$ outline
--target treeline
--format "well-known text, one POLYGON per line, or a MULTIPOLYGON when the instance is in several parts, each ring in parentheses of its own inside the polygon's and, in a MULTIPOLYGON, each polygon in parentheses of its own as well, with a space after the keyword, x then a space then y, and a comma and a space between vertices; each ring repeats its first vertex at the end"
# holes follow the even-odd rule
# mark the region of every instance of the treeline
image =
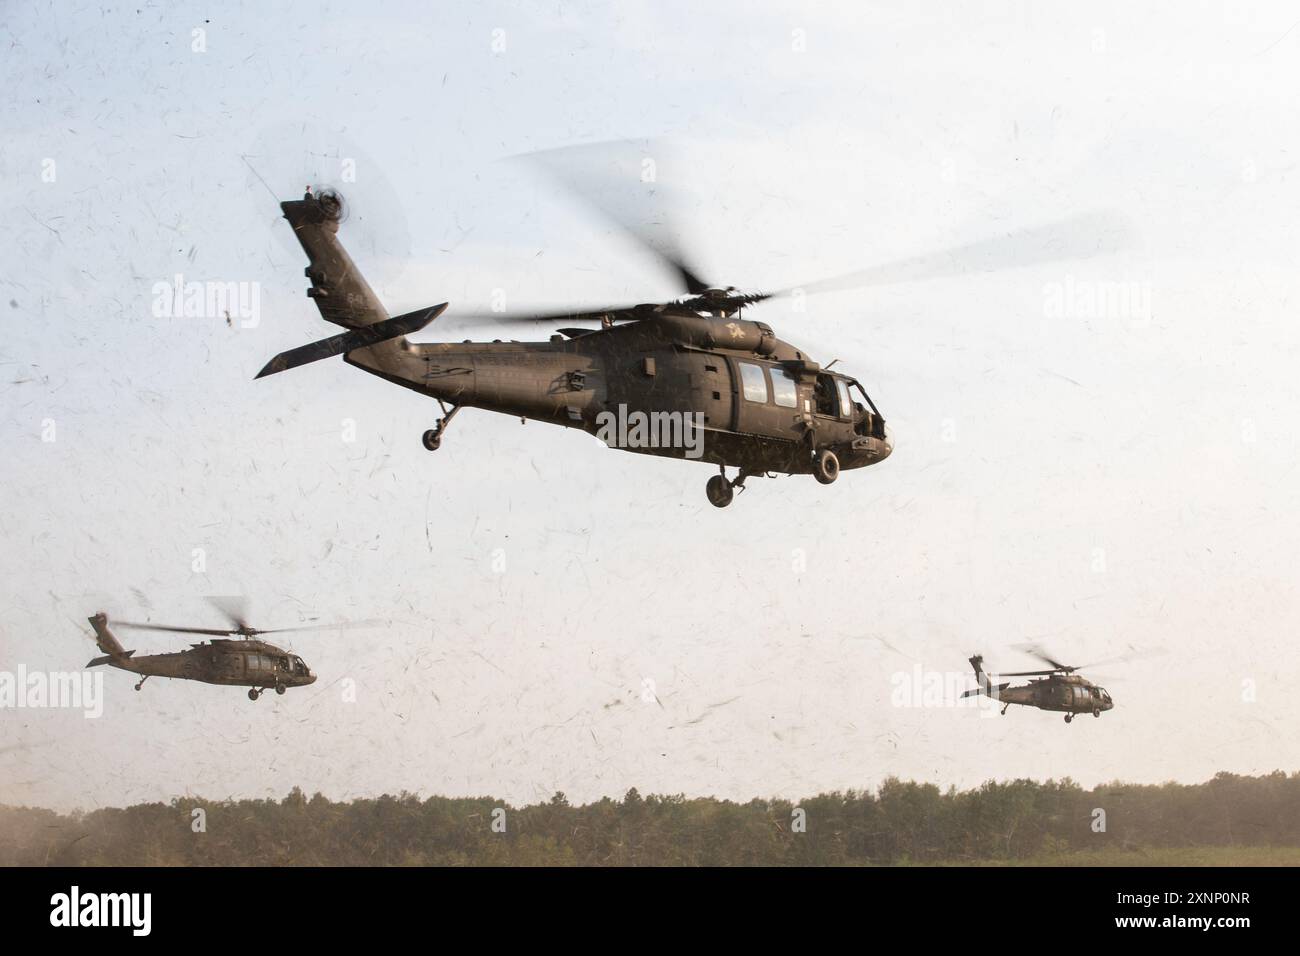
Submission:
POLYGON ((573 807, 561 793, 544 804, 515 808, 490 798, 421 798, 408 794, 336 802, 295 789, 282 800, 210 801, 187 799, 65 815, 37 808, 0 807, 0 865, 850 865, 1035 859, 1076 850, 1238 846, 1300 846, 1300 774, 1277 773, 1256 777, 1221 774, 1200 785, 1104 785, 1088 791, 1069 781, 989 783, 965 792, 890 779, 876 791, 829 793, 796 802, 756 799, 744 804, 710 798, 640 795, 633 789, 622 798, 573 807))

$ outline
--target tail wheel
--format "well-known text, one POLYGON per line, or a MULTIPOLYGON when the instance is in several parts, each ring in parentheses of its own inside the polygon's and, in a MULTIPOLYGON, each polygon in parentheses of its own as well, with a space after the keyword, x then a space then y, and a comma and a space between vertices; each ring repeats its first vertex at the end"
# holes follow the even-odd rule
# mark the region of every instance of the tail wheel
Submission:
POLYGON ((834 452, 828 449, 824 449, 816 452, 813 459, 813 473, 817 480, 824 485, 832 484, 838 477, 840 470, 840 466, 838 458, 834 452))
POLYGON ((730 482, 720 474, 710 478, 706 486, 706 493, 710 503, 719 508, 724 508, 732 502, 734 495, 734 491, 730 482))

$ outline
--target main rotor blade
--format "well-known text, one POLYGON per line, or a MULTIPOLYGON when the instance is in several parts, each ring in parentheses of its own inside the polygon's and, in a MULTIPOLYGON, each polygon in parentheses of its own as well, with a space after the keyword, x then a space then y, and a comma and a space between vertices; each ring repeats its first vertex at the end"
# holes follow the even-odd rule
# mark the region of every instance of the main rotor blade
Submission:
POLYGON ((274 634, 279 633, 358 629, 379 626, 384 622, 377 620, 362 620, 297 626, 262 630, 257 630, 256 634, 274 634))
POLYGON ((693 295, 705 291, 709 286, 689 263, 680 247, 663 203, 664 195, 658 188, 647 183, 641 177, 640 162, 647 150, 639 150, 637 169, 627 167, 627 161, 635 146, 634 141, 609 141, 543 151, 511 157, 544 172, 551 179, 630 236, 671 270, 687 292, 693 295), (642 187, 640 199, 654 198, 658 201, 656 210, 658 222, 635 216, 628 210, 617 210, 610 201, 609 187, 625 186, 632 182, 642 187), (664 234, 657 235, 645 227, 649 224, 665 226, 664 234), (604 198, 599 198, 593 184, 606 186, 604 198))
POLYGON ((113 626, 156 631, 217 636, 226 636, 237 632, 237 630, 184 627, 114 620, 110 622, 113 626))
POLYGON ((246 630, 250 628, 247 622, 247 599, 242 596, 208 596, 207 601, 224 616, 229 620, 235 630, 246 630))
POLYGON ((583 307, 544 309, 530 309, 497 313, 464 313, 450 316, 447 321, 451 324, 464 321, 469 322, 520 323, 599 322, 608 317, 611 321, 632 321, 653 316, 659 307, 652 305, 626 304, 603 309, 583 307))
POLYGON ((1046 670, 1019 672, 1013 672, 991 671, 988 673, 993 673, 1000 677, 1003 676, 1009 677, 1030 676, 1045 676, 1058 673, 1063 669, 1058 668, 1053 670, 1046 670))
POLYGON ((1080 665, 1077 669, 1092 668, 1117 663, 1128 663, 1134 661, 1148 659, 1165 655, 1168 651, 1162 648, 1151 650, 1140 650, 1107 658, 1084 665, 1080 665))
POLYGON ((1128 222, 1113 212, 1099 211, 1070 217, 1040 226, 1010 231, 1002 235, 786 288, 754 297, 758 301, 796 292, 812 293, 878 286, 1028 266, 1069 259, 1084 259, 1113 252, 1122 247, 1128 236, 1128 222))
POLYGON ((1071 672, 1079 668, 1062 664, 1048 655, 1040 645, 1033 643, 1024 643, 1026 644, 1015 645, 1016 649, 1020 650, 1049 664, 1056 670, 1067 672, 1071 672))

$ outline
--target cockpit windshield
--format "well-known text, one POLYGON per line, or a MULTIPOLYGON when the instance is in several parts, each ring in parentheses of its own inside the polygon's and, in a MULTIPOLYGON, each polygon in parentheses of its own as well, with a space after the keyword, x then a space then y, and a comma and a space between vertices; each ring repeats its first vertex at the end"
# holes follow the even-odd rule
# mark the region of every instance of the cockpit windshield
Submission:
POLYGON ((859 434, 871 436, 880 439, 886 439, 885 424, 883 418, 860 382, 853 380, 850 384, 856 388, 866 402, 867 406, 870 410, 870 414, 864 415, 857 421, 856 429, 859 434))
POLYGON ((846 379, 840 378, 835 381, 837 381, 841 417, 851 419, 855 417, 855 408, 849 392, 849 384, 846 379))

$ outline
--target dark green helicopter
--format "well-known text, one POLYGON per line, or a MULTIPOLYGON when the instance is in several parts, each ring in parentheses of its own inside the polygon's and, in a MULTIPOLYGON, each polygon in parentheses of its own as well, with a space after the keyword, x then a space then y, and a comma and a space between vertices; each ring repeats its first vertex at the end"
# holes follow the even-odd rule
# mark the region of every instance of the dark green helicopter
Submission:
POLYGON ((1064 721, 1069 724, 1077 714, 1090 713, 1097 718, 1114 707, 1113 699, 1107 690, 1077 673, 1081 669, 1131 659, 1123 656, 1082 666, 1061 664, 1034 645, 1020 648, 1049 665, 1050 669, 1018 672, 997 672, 991 677, 1028 677, 1041 678, 1013 688, 1010 682, 994 684, 989 673, 983 670, 983 657, 977 654, 969 659, 979 686, 959 695, 963 698, 983 695, 1003 704, 1001 712, 1004 716, 1011 704, 1015 704, 1044 710, 1064 713, 1064 721))
POLYGON ((622 450, 703 462, 718 467, 705 490, 712 505, 726 507, 748 478, 776 474, 811 475, 824 485, 834 483, 842 470, 859 469, 886 460, 895 448, 886 420, 858 378, 820 364, 800 348, 779 339, 767 323, 742 317, 746 309, 777 296, 964 273, 972 269, 1001 267, 1010 255, 1016 265, 1096 253, 1099 220, 1085 217, 778 292, 744 292, 709 285, 673 250, 649 243, 635 227, 621 224, 673 269, 686 293, 674 302, 476 316, 470 318, 565 324, 545 342, 411 343, 404 336, 423 329, 447 308, 447 303, 391 318, 336 237, 345 206, 335 190, 307 191, 303 198, 280 204, 309 261, 307 291, 323 318, 350 331, 276 355, 257 378, 339 354, 351 365, 438 401, 443 414, 422 437, 426 449, 437 450, 449 424, 462 408, 470 407, 583 430, 622 450))
POLYGON ((107 615, 101 612, 89 618, 97 644, 104 655, 88 662, 87 667, 106 665, 141 675, 134 687, 139 692, 150 676, 190 680, 221 685, 248 686, 248 699, 256 701, 264 690, 271 689, 282 695, 291 687, 308 686, 316 681, 316 676, 301 657, 260 638, 264 634, 338 629, 355 626, 369 626, 371 622, 321 624, 265 630, 250 627, 240 599, 209 597, 209 602, 227 618, 230 626, 221 628, 181 626, 115 621, 114 626, 145 630, 211 636, 212 640, 195 644, 182 651, 142 655, 126 649, 110 629, 107 615))

